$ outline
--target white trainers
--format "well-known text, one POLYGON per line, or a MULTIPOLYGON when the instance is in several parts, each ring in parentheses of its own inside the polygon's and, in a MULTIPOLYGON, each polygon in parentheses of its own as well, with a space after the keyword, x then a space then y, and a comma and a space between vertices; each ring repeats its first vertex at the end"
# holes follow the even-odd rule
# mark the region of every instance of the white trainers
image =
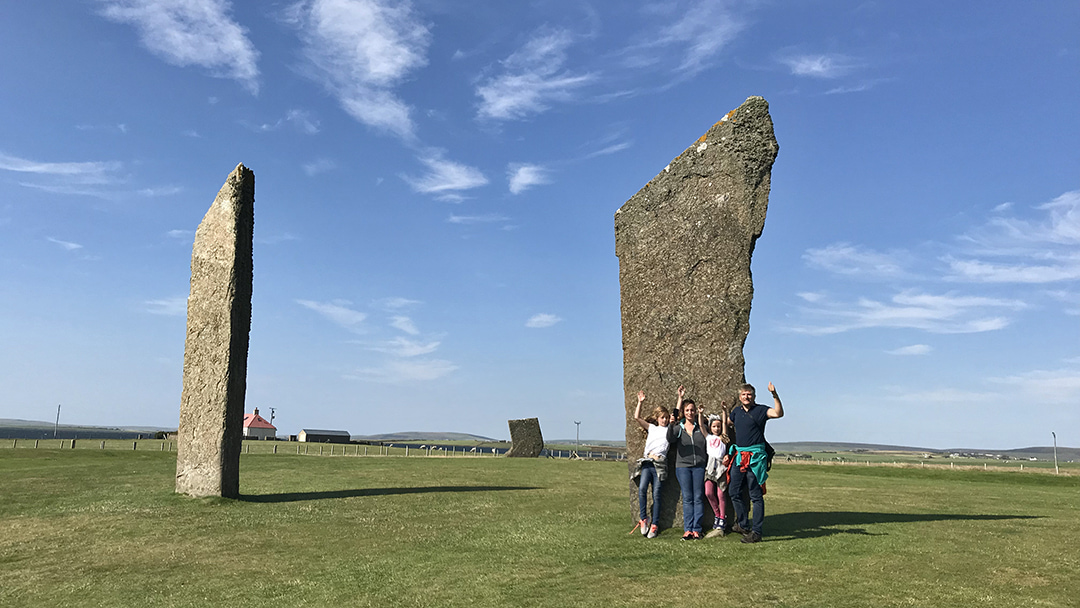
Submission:
POLYGON ((641 519, 639 522, 639 527, 642 535, 645 536, 648 534, 648 523, 646 519, 641 519))
POLYGON ((652 525, 649 529, 647 536, 647 538, 651 538, 649 539, 656 538, 658 535, 658 528, 656 525, 652 525))

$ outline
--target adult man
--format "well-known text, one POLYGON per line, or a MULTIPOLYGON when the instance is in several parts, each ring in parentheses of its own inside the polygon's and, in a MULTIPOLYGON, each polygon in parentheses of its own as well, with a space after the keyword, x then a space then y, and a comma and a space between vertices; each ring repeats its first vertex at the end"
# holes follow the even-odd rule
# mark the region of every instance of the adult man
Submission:
POLYGON ((784 416, 783 406, 774 386, 770 381, 768 388, 776 404, 771 408, 755 403, 756 391, 752 385, 744 384, 739 391, 739 404, 733 408, 730 415, 735 431, 735 443, 724 463, 731 458, 735 459, 730 469, 730 481, 728 490, 736 514, 736 522, 732 529, 742 535, 742 543, 755 543, 761 541, 764 516, 763 487, 767 477, 767 457, 764 431, 767 420, 784 416), (743 490, 744 486, 748 488, 753 512, 752 527, 748 521, 748 507, 743 490))

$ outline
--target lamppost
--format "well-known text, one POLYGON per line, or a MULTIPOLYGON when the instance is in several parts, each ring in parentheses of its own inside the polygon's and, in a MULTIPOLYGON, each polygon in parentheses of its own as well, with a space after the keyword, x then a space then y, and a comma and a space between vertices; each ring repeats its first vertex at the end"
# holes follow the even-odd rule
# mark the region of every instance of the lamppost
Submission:
POLYGON ((580 427, 581 421, 575 421, 576 429, 576 443, 578 447, 579 449, 580 447, 580 427))
POLYGON ((1056 445, 1056 433, 1052 432, 1054 449, 1055 474, 1059 474, 1057 454, 1056 445))

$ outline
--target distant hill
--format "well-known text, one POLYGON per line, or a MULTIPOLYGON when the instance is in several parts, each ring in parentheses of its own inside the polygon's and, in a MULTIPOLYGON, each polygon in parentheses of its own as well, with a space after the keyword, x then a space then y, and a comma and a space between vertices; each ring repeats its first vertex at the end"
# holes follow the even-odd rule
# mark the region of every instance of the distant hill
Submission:
MULTIPOLYGON (((110 427, 86 425, 75 425, 61 424, 55 428, 55 437, 62 439, 80 438, 85 439, 134 439, 152 436, 159 432, 175 432, 177 428, 137 426, 110 427)), ((54 437, 54 423, 42 421, 0 418, 0 438, 11 439, 48 439, 54 437)))
POLYGON ((464 433, 448 432, 424 432, 413 431, 409 432, 402 432, 368 435, 352 435, 350 439, 360 441, 407 441, 411 440, 428 441, 463 441, 494 442, 498 440, 482 436, 464 433))

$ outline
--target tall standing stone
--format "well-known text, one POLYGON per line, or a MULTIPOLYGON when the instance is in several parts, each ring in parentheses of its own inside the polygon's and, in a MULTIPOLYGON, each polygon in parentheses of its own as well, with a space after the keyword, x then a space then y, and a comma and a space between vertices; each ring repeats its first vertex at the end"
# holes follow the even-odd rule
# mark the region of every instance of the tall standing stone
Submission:
POLYGON ((230 175, 197 229, 193 250, 185 348, 183 385, 178 435, 176 491, 193 496, 215 496, 234 497, 239 495, 239 467, 246 386, 247 362, 251 318, 253 233, 254 173, 240 163, 230 175))
POLYGON ((540 426, 537 418, 529 418, 508 421, 512 445, 510 450, 506 453, 506 457, 516 457, 535 458, 540 456, 544 448, 544 443, 540 426))
MULTIPOLYGON (((654 406, 674 407, 678 385, 685 385, 688 396, 707 412, 718 413, 722 400, 730 407, 744 378, 743 348, 748 332, 752 297, 751 256, 764 227, 772 166, 779 149, 765 99, 753 96, 714 125, 622 206, 615 214, 616 254, 619 258, 624 361, 624 401, 626 412, 626 443, 631 467, 642 454, 645 436, 633 419, 637 391, 644 390, 648 399, 643 410, 651 411, 654 406)), ((664 487, 661 522, 664 527, 681 524, 681 501, 673 473, 664 487)), ((632 517, 637 518, 637 487, 631 484, 632 517)), ((674 452, 668 463, 673 467, 674 452)))

